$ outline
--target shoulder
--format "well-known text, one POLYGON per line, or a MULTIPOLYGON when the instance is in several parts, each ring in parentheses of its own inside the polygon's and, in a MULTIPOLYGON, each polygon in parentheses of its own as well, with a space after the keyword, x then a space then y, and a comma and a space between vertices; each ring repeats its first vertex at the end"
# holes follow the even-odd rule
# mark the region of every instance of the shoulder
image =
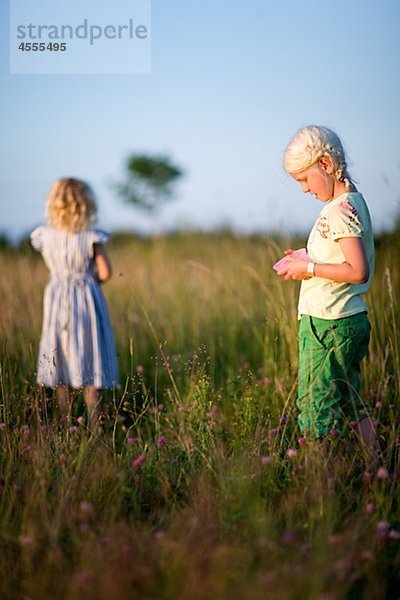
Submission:
POLYGON ((96 228, 92 228, 87 230, 86 229, 86 233, 90 244, 105 244, 108 240, 110 236, 111 235, 107 232, 101 229, 96 228))
POLYGON ((366 204, 360 193, 348 193, 335 200, 331 205, 327 207, 326 215, 329 222, 333 240, 343 235, 350 236, 357 236, 361 235, 363 228, 362 219, 360 215, 362 212, 362 203, 366 204))

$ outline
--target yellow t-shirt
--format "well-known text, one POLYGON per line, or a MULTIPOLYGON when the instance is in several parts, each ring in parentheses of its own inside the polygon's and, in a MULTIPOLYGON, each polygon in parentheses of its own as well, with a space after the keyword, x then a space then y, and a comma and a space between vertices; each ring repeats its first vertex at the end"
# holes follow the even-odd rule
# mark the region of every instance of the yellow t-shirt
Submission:
POLYGON ((370 272, 368 282, 360 284, 341 283, 318 277, 314 277, 302 281, 298 308, 299 318, 303 314, 326 319, 337 319, 353 315, 367 310, 361 295, 369 289, 374 269, 374 246, 372 226, 369 211, 362 194, 357 192, 348 192, 336 198, 325 205, 311 231, 307 245, 307 250, 311 260, 318 264, 339 264, 345 262, 345 258, 337 240, 345 237, 358 237, 362 238, 369 264, 370 272))

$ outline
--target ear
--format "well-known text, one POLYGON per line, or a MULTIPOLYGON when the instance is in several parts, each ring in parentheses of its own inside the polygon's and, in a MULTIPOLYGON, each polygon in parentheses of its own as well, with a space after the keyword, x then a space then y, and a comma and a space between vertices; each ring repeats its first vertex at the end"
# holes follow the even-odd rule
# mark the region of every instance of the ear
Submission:
POLYGON ((319 160, 319 164, 324 171, 328 174, 333 174, 334 168, 334 166, 331 157, 328 155, 323 155, 319 160))

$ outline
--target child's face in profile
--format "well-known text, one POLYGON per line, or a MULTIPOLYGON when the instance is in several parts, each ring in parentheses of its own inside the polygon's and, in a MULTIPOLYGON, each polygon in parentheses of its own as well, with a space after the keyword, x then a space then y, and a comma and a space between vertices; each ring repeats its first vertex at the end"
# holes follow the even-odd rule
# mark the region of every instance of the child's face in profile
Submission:
POLYGON ((315 198, 325 203, 334 197, 335 185, 335 178, 330 172, 332 169, 325 163, 321 159, 318 163, 306 169, 296 172, 291 172, 290 174, 296 181, 300 183, 303 193, 309 193, 315 196, 315 198))

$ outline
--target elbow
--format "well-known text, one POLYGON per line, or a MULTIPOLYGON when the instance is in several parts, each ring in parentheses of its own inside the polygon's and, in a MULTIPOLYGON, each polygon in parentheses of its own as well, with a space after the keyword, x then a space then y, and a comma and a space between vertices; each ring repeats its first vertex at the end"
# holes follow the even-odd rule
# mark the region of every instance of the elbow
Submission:
POLYGON ((106 269, 108 270, 102 270, 99 272, 98 273, 98 280, 102 283, 104 283, 111 279, 112 275, 112 270, 110 269, 106 269))
POLYGON ((370 274, 370 271, 368 267, 358 273, 353 283, 358 284, 363 284, 367 282, 369 278, 370 274))

